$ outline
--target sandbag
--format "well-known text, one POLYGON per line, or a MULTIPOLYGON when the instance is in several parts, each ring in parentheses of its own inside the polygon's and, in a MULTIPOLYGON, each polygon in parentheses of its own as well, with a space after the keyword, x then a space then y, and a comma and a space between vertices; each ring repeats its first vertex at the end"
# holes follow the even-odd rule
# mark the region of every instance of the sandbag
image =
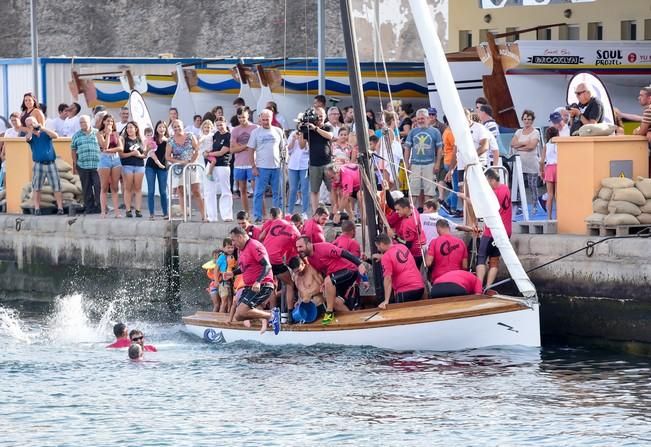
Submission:
POLYGON ((646 205, 646 199, 640 190, 634 187, 624 188, 614 190, 612 195, 611 200, 618 201, 623 201, 630 202, 638 206, 646 205))
POLYGON ((66 161, 59 157, 57 157, 55 161, 56 167, 59 172, 59 173, 72 171, 72 169, 71 165, 66 162, 66 161))
POLYGON ((606 215, 597 213, 594 213, 589 216, 585 218, 585 222, 589 224, 602 224, 606 215))
POLYGON ((21 197, 23 198, 29 196, 32 190, 31 182, 26 184, 25 184, 21 190, 21 197))
POLYGON ((581 126, 578 130, 573 133, 573 136, 608 136, 613 134, 616 130, 616 126, 608 123, 597 123, 595 124, 588 124, 581 126))
POLYGON ((649 178, 638 177, 636 182, 635 183, 635 187, 639 190, 640 190, 646 199, 651 199, 651 179, 649 178))
POLYGON ((63 180, 72 181, 74 177, 71 171, 66 171, 62 172, 59 172, 59 176, 61 180, 63 180))
POLYGON ((61 182, 61 184, 62 192, 66 193, 79 194, 81 193, 81 189, 74 185, 68 182, 61 182))
POLYGON ((62 194, 62 195, 63 200, 73 200, 75 199, 75 195, 72 193, 66 192, 62 194))
MULTIPOLYGON (((40 202, 43 203, 54 203, 55 201, 54 195, 50 194, 44 194, 42 193, 40 197, 40 202)), ((33 195, 29 198, 32 198, 33 200, 33 195)))
POLYGON ((601 186, 613 189, 626 188, 634 187, 635 183, 630 179, 622 177, 609 177, 601 180, 601 186))
MULTIPOLYGON (((33 208, 34 204, 33 200, 29 199, 24 201, 23 201, 20 206, 24 209, 29 208, 33 208)), ((40 208, 55 208, 56 204, 52 202, 45 202, 41 201, 40 204, 40 208)))
POLYGON ((642 212, 643 213, 651 213, 651 199, 648 199, 645 204, 646 205, 641 206, 640 209, 642 212))
POLYGON ((593 201, 593 211, 594 213, 605 214, 603 215, 608 214, 608 201, 598 198, 593 201))
POLYGON ((608 214, 604 219, 604 225, 637 225, 640 223, 636 217, 629 214, 608 214))
POLYGON ((611 188, 603 187, 598 191, 597 198, 599 198, 608 201, 611 199, 613 193, 613 189, 611 188))
POLYGON ((630 202, 626 201, 611 200, 608 205, 608 210, 610 214, 629 214, 635 216, 642 214, 640 208, 636 205, 630 202))
POLYGON ((643 213, 636 217, 637 218, 641 224, 651 224, 651 213, 643 213))

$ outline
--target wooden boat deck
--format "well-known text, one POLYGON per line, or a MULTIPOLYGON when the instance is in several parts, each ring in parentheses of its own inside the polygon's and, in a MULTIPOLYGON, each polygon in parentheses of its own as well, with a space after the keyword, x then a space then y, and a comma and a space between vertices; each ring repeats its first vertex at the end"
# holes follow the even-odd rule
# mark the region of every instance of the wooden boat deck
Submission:
MULTIPOLYGON (((282 331, 330 331, 360 329, 398 325, 403 325, 464 318, 516 311, 527 309, 525 305, 519 302, 507 299, 482 295, 471 295, 467 296, 436 299, 390 305, 385 311, 377 308, 348 312, 340 312, 336 314, 335 321, 326 327, 318 320, 310 324, 301 324, 283 325, 282 331)), ((188 325, 218 328, 225 328, 258 331, 260 325, 253 321, 252 328, 247 328, 240 322, 227 323, 228 314, 200 311, 191 316, 183 317, 183 322, 188 325)))

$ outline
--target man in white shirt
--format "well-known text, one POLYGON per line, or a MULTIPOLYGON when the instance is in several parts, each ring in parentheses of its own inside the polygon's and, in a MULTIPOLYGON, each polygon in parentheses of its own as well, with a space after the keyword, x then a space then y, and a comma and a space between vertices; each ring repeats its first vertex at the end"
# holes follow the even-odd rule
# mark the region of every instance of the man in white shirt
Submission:
POLYGON ((3 136, 6 138, 18 138, 20 135, 20 131, 18 130, 21 126, 20 117, 20 112, 12 112, 9 118, 12 126, 5 131, 3 136))
POLYGON ((75 133, 81 129, 79 122, 81 107, 78 103, 74 102, 67 108, 67 116, 63 124, 62 129, 62 133, 60 136, 68 137, 72 137, 75 133))
POLYGON ((67 117, 67 113, 68 105, 64 103, 60 103, 58 107, 58 116, 52 119, 48 119, 45 126, 52 130, 59 135, 63 135, 63 127, 65 120, 67 117))
POLYGON ((457 231, 471 232, 473 228, 463 225, 459 225, 452 221, 442 216, 438 213, 439 205, 436 200, 427 200, 424 204, 423 211, 420 215, 420 218, 424 233, 426 237, 426 246, 429 247, 430 242, 438 237, 438 231, 436 227, 437 222, 442 219, 448 221, 451 231, 457 231))
POLYGON ((187 132, 193 134, 196 138, 200 138, 202 133, 201 131, 202 117, 201 115, 194 115, 193 120, 193 124, 186 127, 185 130, 187 132))
POLYGON ((254 152, 253 175, 256 180, 253 202, 254 218, 259 221, 263 218, 262 209, 264 195, 267 185, 271 184, 273 207, 283 209, 282 198, 280 193, 281 169, 280 163, 281 157, 281 152, 285 150, 284 132, 279 128, 271 125, 273 113, 270 109, 265 109, 259 114, 260 126, 252 131, 247 146, 254 152))
POLYGON ((130 115, 128 106, 124 106, 120 108, 119 117, 120 115, 120 120, 116 125, 116 129, 119 135, 121 133, 124 128, 125 128, 129 121, 130 115))

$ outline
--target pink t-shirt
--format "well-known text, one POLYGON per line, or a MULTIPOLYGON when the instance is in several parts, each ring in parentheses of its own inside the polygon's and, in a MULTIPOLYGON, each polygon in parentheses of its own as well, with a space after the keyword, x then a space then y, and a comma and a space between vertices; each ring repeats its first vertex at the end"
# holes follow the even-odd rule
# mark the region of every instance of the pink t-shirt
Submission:
POLYGON ((360 190, 360 175, 359 166, 352 164, 346 164, 341 167, 340 174, 340 182, 343 195, 349 197, 353 196, 356 192, 360 190))
MULTIPOLYGON (((247 145, 251 134, 258 126, 251 123, 245 127, 241 125, 234 127, 231 132, 231 142, 235 142, 242 145, 247 145)), ((239 168, 251 168, 253 165, 253 152, 250 148, 234 154, 234 167, 239 168)))
MULTIPOLYGON (((270 265, 269 257, 266 249, 261 242, 254 239, 249 239, 245 245, 240 251, 238 259, 238 264, 242 272, 242 278, 245 286, 251 287, 258 279, 262 271, 262 266, 259 262, 265 258, 270 265)), ((260 282, 263 284, 273 284, 273 277, 271 269, 270 269, 260 282)))
POLYGON ((358 257, 361 257, 361 248, 359 242, 353 238, 346 234, 342 234, 333 241, 333 245, 334 245, 344 250, 346 250, 358 257))
POLYGON ((416 290, 425 287, 421 275, 414 258, 411 254, 409 249, 401 244, 393 244, 382 256, 381 260, 384 276, 390 276, 392 280, 392 287, 395 292, 399 293, 416 290))
POLYGON ((426 238, 420 219, 420 216, 417 210, 412 210, 412 215, 405 217, 401 217, 399 225, 396 231, 397 235, 406 242, 411 242, 410 252, 415 258, 422 257, 421 246, 425 244, 426 238))
POLYGON ((357 267, 354 263, 342 257, 342 249, 330 243, 324 242, 319 243, 313 243, 313 254, 307 258, 309 263, 319 272, 325 276, 341 270, 351 270, 356 271, 357 267))
MULTIPOLYGON (((498 202, 500 206, 499 211, 500 216, 508 236, 510 237, 512 233, 512 207, 510 190, 506 184, 500 184, 494 189, 498 202)), ((490 237, 493 235, 487 226, 484 231, 484 235, 490 237)))
POLYGON ((270 221, 267 230, 266 236, 263 243, 267 250, 271 264, 276 265, 281 264, 297 254, 296 249, 296 242, 301 235, 294 225, 283 219, 275 219, 270 221))
POLYGON ((427 254, 433 257, 431 280, 434 280, 443 274, 450 271, 462 269, 463 260, 468 258, 466 244, 460 239, 450 234, 446 234, 440 236, 432 241, 428 247, 427 254))
POLYGON ((250 225, 245 230, 250 238, 257 240, 259 240, 262 232, 262 228, 259 227, 254 225, 250 225))
POLYGON ((468 294, 482 294, 483 292, 481 281, 472 273, 464 270, 454 270, 445 273, 436 279, 432 284, 451 283, 456 284, 464 288, 468 294))
POLYGON ((312 243, 319 243, 326 242, 325 236, 322 227, 318 224, 314 218, 309 218, 305 223, 302 229, 301 234, 309 237, 312 243))
POLYGON ((105 347, 108 348, 126 348, 130 347, 131 343, 130 339, 128 338, 122 338, 118 339, 113 343, 105 347))

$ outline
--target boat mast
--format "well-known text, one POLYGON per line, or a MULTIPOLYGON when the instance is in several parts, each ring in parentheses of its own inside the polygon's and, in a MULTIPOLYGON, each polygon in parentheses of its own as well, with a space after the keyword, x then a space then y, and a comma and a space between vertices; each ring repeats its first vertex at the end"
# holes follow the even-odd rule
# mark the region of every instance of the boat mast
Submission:
MULTIPOLYGON (((362 181, 366 222, 361 223, 367 225, 369 238, 369 246, 372 254, 377 252, 374 242, 375 237, 378 233, 376 214, 382 210, 375 210, 373 196, 377 192, 368 189, 373 187, 375 175, 371 166, 365 104, 363 98, 360 64, 359 63, 355 32, 352 17, 352 8, 350 0, 340 0, 343 33, 353 106, 360 167, 363 172, 371 181, 369 187, 362 181)), ((381 266, 379 263, 373 263, 375 294, 381 296, 383 285, 381 266)))

